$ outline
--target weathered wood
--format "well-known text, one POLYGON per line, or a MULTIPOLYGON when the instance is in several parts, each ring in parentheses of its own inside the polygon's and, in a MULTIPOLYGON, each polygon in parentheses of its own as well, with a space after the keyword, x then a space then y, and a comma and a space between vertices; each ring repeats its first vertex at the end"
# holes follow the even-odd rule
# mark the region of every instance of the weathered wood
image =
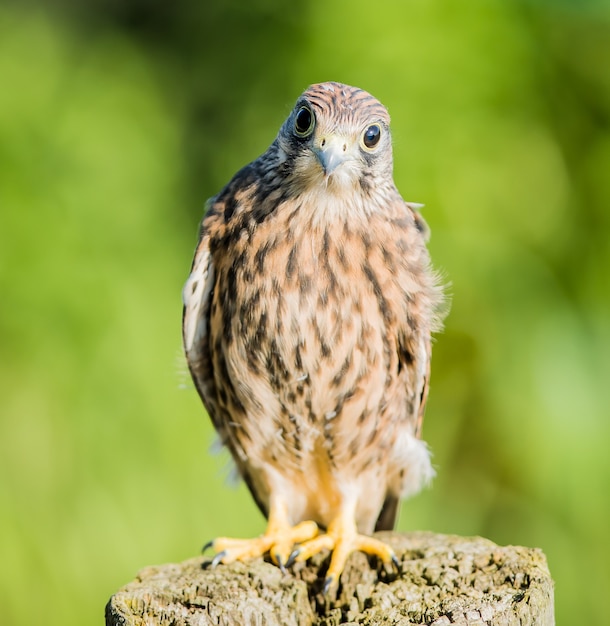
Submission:
POLYGON ((393 546, 401 564, 399 573, 389 571, 360 553, 353 553, 342 576, 338 597, 332 600, 322 595, 320 589, 329 555, 321 555, 306 564, 295 566, 285 575, 275 566, 260 559, 244 564, 221 565, 213 569, 203 567, 210 559, 199 557, 180 563, 147 568, 111 598, 106 608, 106 626, 222 626, 245 625, 333 626, 341 624, 362 625, 392 624, 407 626, 412 624, 442 626, 451 624, 477 626, 550 626, 554 625, 553 584, 544 555, 540 550, 513 546, 501 547, 486 539, 422 533, 377 533, 393 546))

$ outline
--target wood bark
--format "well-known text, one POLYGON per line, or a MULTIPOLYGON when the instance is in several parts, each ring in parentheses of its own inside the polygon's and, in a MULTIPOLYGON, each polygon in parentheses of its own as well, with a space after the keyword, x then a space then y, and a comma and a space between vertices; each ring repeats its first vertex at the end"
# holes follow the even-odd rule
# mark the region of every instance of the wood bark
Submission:
POLYGON ((397 625, 404 626, 415 625, 526 626, 531 625, 550 626, 554 625, 553 584, 544 554, 540 550, 514 546, 501 547, 486 539, 443 535, 422 532, 405 534, 383 532, 375 535, 393 545, 400 563, 399 570, 390 569, 361 553, 353 553, 348 562, 335 598, 320 593, 329 554, 318 555, 305 564, 294 565, 286 575, 276 566, 261 559, 209 568, 209 557, 194 558, 181 563, 144 568, 135 579, 113 595, 106 607, 106 626, 223 626, 246 625, 275 626, 397 625))

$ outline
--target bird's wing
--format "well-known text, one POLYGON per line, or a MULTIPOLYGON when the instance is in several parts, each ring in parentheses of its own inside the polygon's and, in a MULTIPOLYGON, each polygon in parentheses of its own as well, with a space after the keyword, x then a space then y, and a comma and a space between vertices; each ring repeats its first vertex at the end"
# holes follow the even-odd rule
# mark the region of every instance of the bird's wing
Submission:
MULTIPOLYGON (((407 318, 398 330, 398 345, 399 377, 402 381, 401 388, 405 390, 406 394, 403 398, 406 404, 409 415, 405 423, 410 435, 417 439, 421 438, 422 428, 428 394, 430 375, 431 348, 430 331, 434 328, 435 324, 430 328, 421 329, 414 331, 407 318)), ((400 496, 392 489, 387 489, 384 504, 377 521, 375 530, 392 530, 395 526, 399 505, 400 496)), ((429 228, 420 212, 421 204, 405 202, 408 211, 418 232, 414 231, 411 225, 411 238, 421 238, 426 242, 429 237, 429 228)), ((433 285, 428 285, 429 292, 428 296, 439 305, 442 300, 441 292, 433 285)))
MULTIPOLYGON (((421 434, 426 404, 428 396, 430 373, 431 351, 431 342, 429 333, 427 333, 420 339, 415 360, 415 374, 414 379, 411 384, 414 384, 414 391, 416 403, 415 406, 417 418, 414 433, 417 438, 421 438, 421 434)), ((405 203, 413 218, 417 229, 426 243, 429 239, 430 235, 430 230, 428 225, 420 212, 424 205, 419 203, 405 202, 405 203)), ((399 358, 402 358, 407 354, 402 350, 399 358)), ((436 316, 439 312, 434 310, 433 315, 436 316)), ((402 365, 407 366, 408 364, 403 362, 402 365)), ((437 307, 441 304, 438 301, 437 307)), ((412 358, 410 354, 409 361, 412 358)))
POLYGON ((423 204, 411 202, 405 202, 415 222, 415 224, 418 230, 423 236, 425 241, 427 242, 430 236, 430 231, 429 227, 427 223, 421 214, 421 210, 424 206, 423 204))
MULTIPOLYGON (((431 345, 429 338, 422 342, 420 356, 414 360, 408 356, 405 350, 401 349, 399 355, 401 362, 401 372, 408 395, 408 405, 413 412, 409 419, 411 434, 417 439, 421 438, 422 428, 429 387, 430 371, 431 345)), ((383 506, 375 526, 375 531, 388 530, 393 530, 396 524, 399 507, 400 497, 391 487, 386 493, 383 506)), ((424 479, 423 483, 428 482, 424 479)))
POLYGON ((215 272, 209 245, 209 235, 202 227, 190 274, 183 289, 183 343, 188 366, 197 389, 214 423, 218 420, 214 414, 214 406, 216 402, 216 393, 208 340, 210 320, 210 312, 215 276, 215 272))
POLYGON ((423 422, 428 395, 429 388, 431 356, 431 342, 429 336, 424 342, 422 353, 423 355, 423 362, 421 365, 416 382, 417 384, 416 392, 419 402, 417 413, 417 418, 414 435, 418 438, 421 438, 423 422))
POLYGON ((239 171, 221 192, 207 201, 199 238, 190 274, 183 289, 183 343, 187 361, 193 380, 214 425, 223 440, 222 426, 217 407, 217 397, 209 342, 210 324, 210 311, 215 283, 217 279, 210 247, 210 238, 224 231, 227 218, 231 215, 237 204, 236 195, 244 193, 255 182, 257 173, 251 164, 239 171))
MULTIPOLYGON (((183 342, 187 363, 194 383, 223 446, 228 445, 226 427, 226 417, 219 406, 210 343, 210 314, 215 284, 217 278, 210 248, 210 230, 222 228, 226 204, 225 196, 221 193, 208 202, 190 274, 183 289, 183 342)), ((267 516, 268 512, 244 464, 233 454, 233 459, 240 475, 244 479, 263 515, 267 516)), ((240 179, 236 176, 235 181, 239 183, 240 179)), ((226 197, 232 198, 229 192, 226 197)))

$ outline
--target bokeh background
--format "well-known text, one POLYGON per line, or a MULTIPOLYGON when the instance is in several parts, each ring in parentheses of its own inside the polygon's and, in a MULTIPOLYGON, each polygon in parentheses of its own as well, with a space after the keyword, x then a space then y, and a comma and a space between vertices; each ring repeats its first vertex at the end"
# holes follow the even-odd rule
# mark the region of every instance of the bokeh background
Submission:
POLYGON ((433 488, 403 505, 399 528, 486 536, 499 543, 542 547, 556 581, 557 624, 602 624, 608 617, 610 502, 610 5, 592 0, 394 0, 217 1, 4 1, 0 5, 0 609, 5 626, 100 624, 106 599, 143 566, 195 556, 203 542, 218 534, 249 536, 263 531, 264 523, 244 487, 227 486, 226 457, 209 453, 214 434, 185 372, 180 345, 181 287, 187 275, 205 198, 218 191, 237 169, 266 149, 299 93, 310 83, 331 79, 362 86, 384 101, 393 116, 396 181, 406 199, 425 203, 434 261, 451 284, 452 311, 435 347, 431 396, 424 430, 439 473, 433 488))

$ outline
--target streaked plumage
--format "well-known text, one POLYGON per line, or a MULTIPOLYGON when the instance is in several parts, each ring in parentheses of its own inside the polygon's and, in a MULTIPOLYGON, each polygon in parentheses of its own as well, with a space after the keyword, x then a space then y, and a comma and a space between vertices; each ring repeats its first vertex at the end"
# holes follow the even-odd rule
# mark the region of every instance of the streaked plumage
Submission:
POLYGON ((337 83, 323 83, 306 89, 266 153, 239 171, 222 191, 209 201, 190 275, 184 289, 184 344, 191 375, 223 443, 227 446, 261 510, 271 519, 264 541, 215 540, 221 562, 254 556, 270 549, 274 560, 283 566, 295 542, 313 538, 317 529, 310 523, 291 535, 289 527, 311 519, 329 532, 301 545, 299 559, 325 547, 334 548, 329 584, 336 580, 351 549, 362 549, 391 559, 391 550, 354 537, 393 527, 399 498, 417 492, 433 475, 427 448, 420 438, 429 379, 431 332, 439 327, 438 311, 443 298, 425 246, 427 228, 416 205, 404 202, 393 182, 389 117, 385 108, 367 92, 337 83))

